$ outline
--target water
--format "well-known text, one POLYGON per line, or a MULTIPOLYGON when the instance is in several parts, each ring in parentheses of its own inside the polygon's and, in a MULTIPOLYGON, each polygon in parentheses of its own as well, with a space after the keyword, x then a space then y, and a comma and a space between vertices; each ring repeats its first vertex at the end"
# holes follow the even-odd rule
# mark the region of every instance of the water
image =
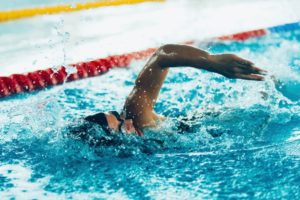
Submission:
POLYGON ((121 144, 105 147, 92 147, 82 142, 66 136, 66 129, 74 120, 95 112, 121 109, 126 96, 130 92, 139 71, 146 61, 132 62, 129 69, 115 69, 102 76, 75 82, 31 94, 23 94, 1 101, 0 130, 0 195, 2 199, 11 198, 63 199, 68 198, 84 199, 88 198, 133 199, 256 199, 296 199, 300 197, 300 125, 299 72, 300 29, 242 42, 217 42, 199 46, 213 53, 232 52, 252 60, 259 66, 268 70, 270 74, 264 83, 239 80, 229 80, 215 74, 188 68, 172 69, 161 92, 156 108, 157 112, 169 116, 169 120, 156 130, 147 130, 143 138, 132 136, 120 136, 116 138, 121 144), (186 133, 177 133, 175 126, 178 115, 197 116, 197 120, 191 120, 192 130, 186 133), (211 133, 223 133, 220 137, 212 138, 211 133))

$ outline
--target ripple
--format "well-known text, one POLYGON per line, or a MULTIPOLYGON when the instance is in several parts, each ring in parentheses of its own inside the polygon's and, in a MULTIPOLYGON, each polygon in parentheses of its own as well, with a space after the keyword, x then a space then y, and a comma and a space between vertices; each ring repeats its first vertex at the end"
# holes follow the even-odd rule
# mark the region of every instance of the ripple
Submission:
MULTIPOLYGON (((169 117, 159 128, 146 130, 144 137, 117 135, 110 138, 115 144, 104 146, 94 146, 68 136, 71 124, 81 125, 77 119, 92 113, 108 110, 120 110, 125 99, 129 93, 134 79, 145 62, 132 62, 132 68, 113 70, 104 75, 29 94, 18 95, 0 102, 0 196, 22 198, 25 192, 28 197, 38 198, 98 198, 149 199, 184 198, 223 199, 234 198, 275 199, 279 197, 289 199, 298 199, 300 190, 299 186, 300 176, 299 170, 300 152, 299 141, 300 103, 298 97, 298 81, 299 39, 299 30, 291 34, 273 35, 257 39, 252 39, 244 43, 238 42, 220 42, 208 47, 211 52, 220 53, 228 51, 250 59, 272 72, 276 79, 267 76, 266 82, 252 82, 240 80, 228 80, 218 75, 197 70, 183 68, 171 70, 156 107, 157 111, 169 117), (185 131, 178 129, 180 123, 189 124, 185 131)), ((100 129, 94 128, 90 134, 97 136, 106 136, 100 129)))

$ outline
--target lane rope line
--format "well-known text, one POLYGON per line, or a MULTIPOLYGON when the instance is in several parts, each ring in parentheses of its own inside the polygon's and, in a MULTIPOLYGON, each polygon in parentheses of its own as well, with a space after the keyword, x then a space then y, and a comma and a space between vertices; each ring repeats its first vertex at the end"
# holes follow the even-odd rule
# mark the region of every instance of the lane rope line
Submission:
MULTIPOLYGON (((98 59, 91 61, 68 65, 68 67, 75 67, 77 71, 71 74, 67 74, 66 66, 62 66, 56 69, 52 68, 31 72, 24 74, 13 74, 9 76, 5 77, 0 77, 0 98, 5 97, 24 92, 28 92, 38 90, 49 87, 80 79, 91 77, 103 74, 112 68, 123 67, 128 67, 132 60, 137 60, 146 59, 156 51, 156 48, 150 48, 145 50, 136 52, 129 53, 121 55, 117 55, 109 56, 105 58, 98 59)), ((269 33, 276 33, 285 31, 296 30, 300 30, 300 23, 298 22, 296 23, 287 24, 264 29, 254 30, 235 34, 226 36, 219 37, 211 39, 210 41, 244 41, 251 38, 260 37, 264 36, 269 33)), ((195 41, 189 41, 184 44, 193 44, 195 41)))
POLYGON ((23 92, 28 92, 41 89, 46 87, 53 86, 76 80, 95 76, 100 75, 108 71, 109 69, 117 67, 128 67, 131 61, 136 60, 140 60, 146 58, 155 52, 156 48, 150 48, 143 51, 136 52, 120 55, 108 56, 108 57, 91 61, 68 65, 67 67, 75 67, 77 71, 71 74, 67 74, 66 66, 62 66, 56 69, 50 68, 27 73, 25 74, 13 74, 7 77, 0 77, 0 98, 23 92))
POLYGON ((239 33, 226 36, 217 37, 218 40, 225 41, 227 40, 232 41, 244 41, 251 38, 257 37, 261 37, 266 35, 269 33, 275 33, 287 31, 300 29, 300 22, 294 22, 296 23, 291 23, 275 26, 264 29, 260 29, 249 31, 239 33))
POLYGON ((72 12, 89 9, 103 7, 114 6, 129 5, 150 2, 163 2, 166 0, 107 0, 103 1, 97 1, 84 3, 68 4, 64 4, 44 7, 30 8, 20 9, 14 10, 0 11, 0 22, 4 22, 14 20, 20 19, 27 18, 39 15, 52 14, 65 13, 72 12))

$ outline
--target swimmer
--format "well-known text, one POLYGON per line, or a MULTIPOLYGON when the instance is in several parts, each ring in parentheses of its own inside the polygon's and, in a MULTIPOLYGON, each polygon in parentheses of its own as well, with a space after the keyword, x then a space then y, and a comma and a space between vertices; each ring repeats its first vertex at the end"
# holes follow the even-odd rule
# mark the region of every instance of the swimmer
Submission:
POLYGON ((259 68, 255 67, 253 63, 249 61, 232 54, 223 54, 213 55, 200 49, 191 46, 183 45, 168 44, 161 47, 152 55, 139 74, 135 82, 135 85, 126 100, 123 108, 121 112, 111 111, 103 113, 98 113, 84 118, 84 120, 90 123, 95 124, 100 127, 108 134, 119 133, 143 135, 143 129, 150 127, 155 127, 160 121, 164 120, 164 117, 159 115, 153 110, 161 88, 170 68, 177 67, 191 67, 217 73, 231 79, 241 79, 259 81, 263 81, 266 71, 259 68))

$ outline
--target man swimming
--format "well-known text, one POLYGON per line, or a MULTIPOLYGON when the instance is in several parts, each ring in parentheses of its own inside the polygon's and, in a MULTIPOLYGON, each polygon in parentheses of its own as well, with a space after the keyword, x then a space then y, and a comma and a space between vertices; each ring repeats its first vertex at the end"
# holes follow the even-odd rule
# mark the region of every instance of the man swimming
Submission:
POLYGON ((120 113, 113 111, 103 113, 99 113, 85 117, 85 120, 100 127, 108 134, 122 132, 121 133, 143 135, 143 129, 149 127, 154 127, 165 118, 159 115, 153 110, 161 88, 170 68, 175 67, 180 67, 184 66, 197 68, 220 74, 231 79, 242 79, 260 81, 264 80, 263 75, 267 72, 259 68, 255 67, 253 63, 249 61, 232 54, 226 54, 212 55, 200 49, 191 46, 169 44, 161 47, 153 54, 139 74, 135 82, 135 85, 126 100, 123 109, 120 113))

